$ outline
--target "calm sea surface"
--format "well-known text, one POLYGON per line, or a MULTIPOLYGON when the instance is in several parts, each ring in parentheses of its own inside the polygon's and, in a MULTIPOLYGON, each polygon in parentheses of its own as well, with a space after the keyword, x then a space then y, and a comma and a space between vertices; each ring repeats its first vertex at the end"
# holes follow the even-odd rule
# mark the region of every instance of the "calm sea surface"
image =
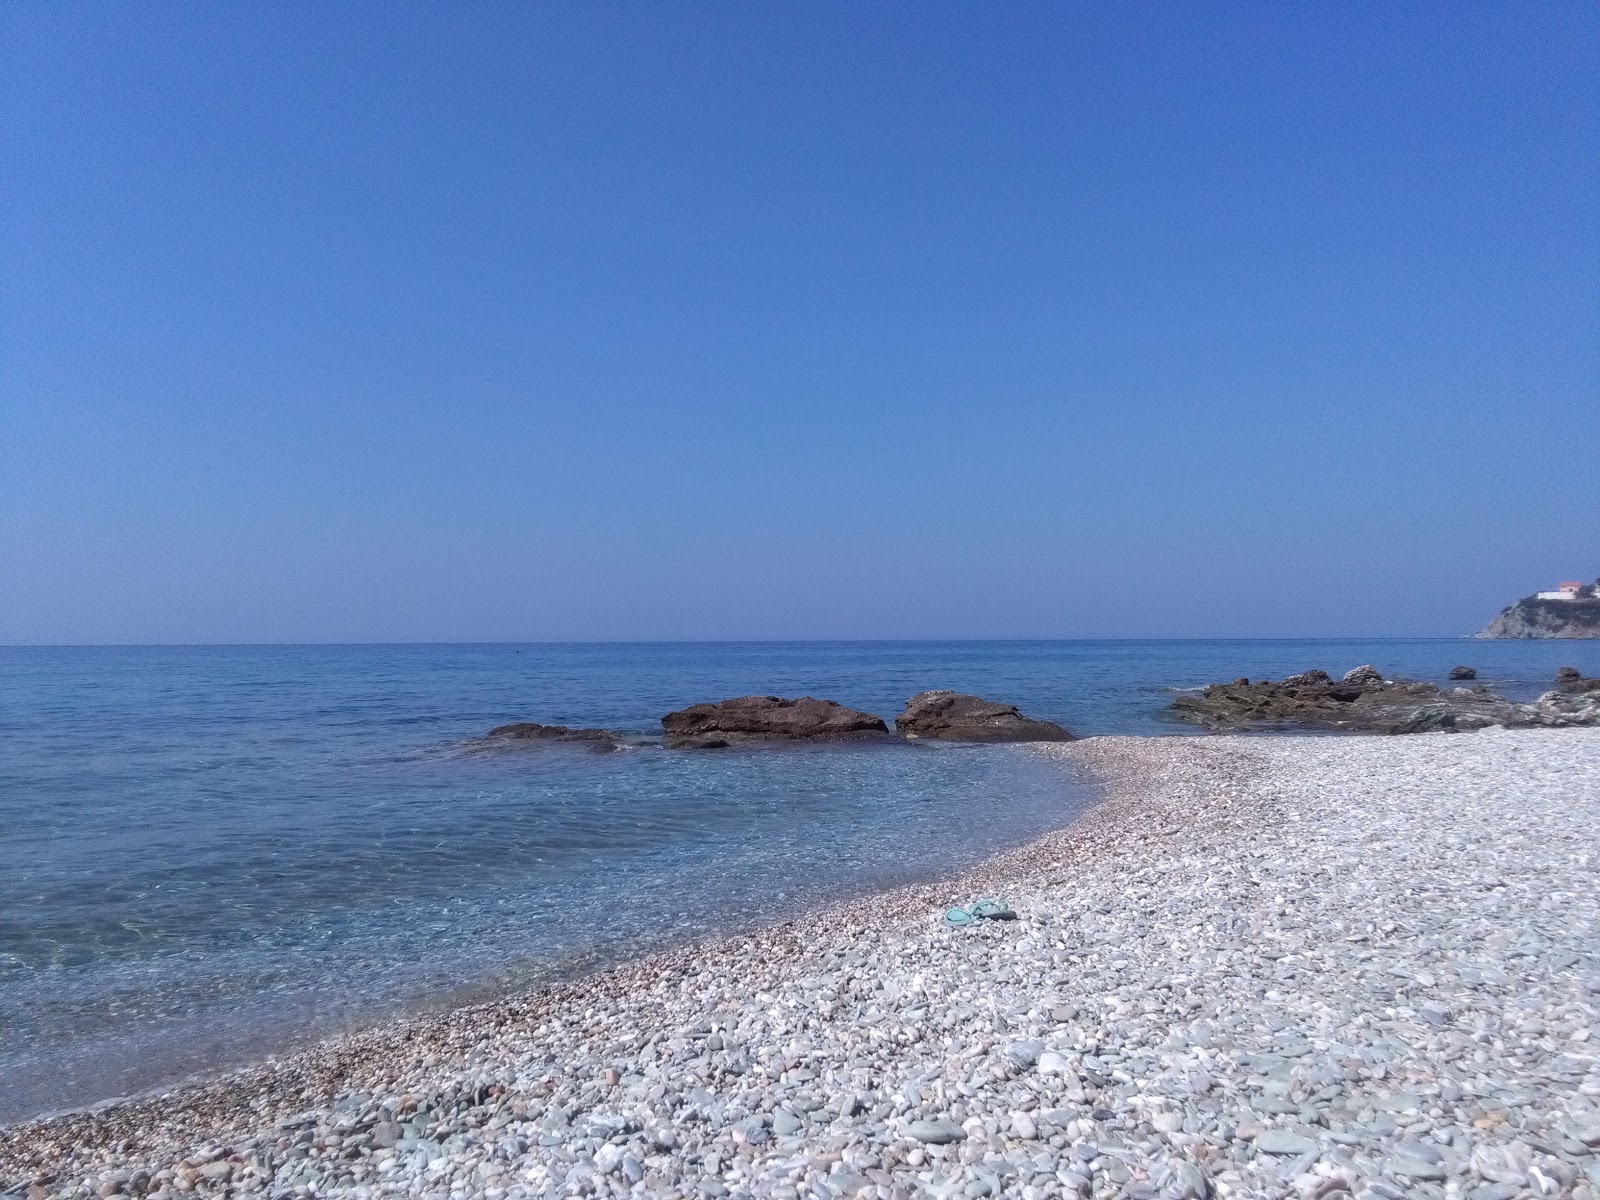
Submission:
POLYGON ((1374 662, 1387 672, 1438 681, 1458 661, 1520 698, 1538 693, 1563 663, 1600 675, 1600 644, 1564 642, 1100 642, 671 644, 125 648, 0 648, 0 1121, 143 1089, 406 1009, 515 988, 653 947, 802 911, 811 905, 939 874, 1064 824, 1092 798, 1086 785, 1021 748, 906 745, 672 753, 648 744, 607 755, 562 746, 475 755, 462 742, 512 719, 606 727, 649 738, 666 710, 748 693, 823 696, 891 718, 912 692, 942 686, 1004 700, 1084 734, 1189 732, 1162 715, 1174 687, 1374 662))

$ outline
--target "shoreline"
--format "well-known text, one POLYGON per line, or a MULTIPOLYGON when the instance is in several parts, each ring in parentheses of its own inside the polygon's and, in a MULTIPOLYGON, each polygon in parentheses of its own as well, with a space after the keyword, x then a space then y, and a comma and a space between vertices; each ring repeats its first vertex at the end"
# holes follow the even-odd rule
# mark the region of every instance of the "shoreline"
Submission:
MULTIPOLYGON (((964 813, 951 814, 962 834, 972 832, 975 841, 948 842, 952 824, 911 812, 926 830, 907 854, 895 855, 894 822, 882 812, 845 816, 844 837, 854 838, 845 867, 826 877, 761 876, 746 870, 737 877, 741 902, 730 902, 728 882, 716 882, 716 872, 683 877, 706 891, 691 928, 683 914, 653 930, 606 928, 607 913, 576 917, 571 933, 595 932, 594 940, 541 954, 529 948, 514 956, 494 956, 469 940, 462 948, 482 970, 399 1000, 387 995, 341 1020, 304 1024, 245 999, 251 1010, 271 1023, 247 1043, 212 1050, 212 1061, 199 1061, 204 1049, 174 1069, 170 1060, 117 1087, 51 1091, 51 1071, 26 1061, 7 1095, 8 1057, 0 1054, 0 1129, 122 1106, 234 1078, 270 1063, 283 1063, 357 1036, 518 998, 545 988, 798 920, 907 888, 936 885, 953 874, 1024 845, 1099 801, 1099 790, 1080 774, 1063 776, 1059 766, 1032 753, 1026 744, 980 746, 910 740, 870 746, 869 753, 893 755, 893 761, 1002 757, 1004 765, 983 771, 961 789, 968 801, 996 794, 1019 797, 1018 811, 989 830, 979 830, 969 802, 964 813), (24 1108, 23 1096, 60 1097, 59 1102, 24 1108)), ((857 752, 856 747, 824 744, 692 756, 707 762, 757 762, 772 755, 795 762, 857 752)), ((870 803, 875 789, 899 787, 905 767, 876 767, 871 760, 857 806, 870 803)), ((496 948, 524 936, 520 921, 502 915, 489 944, 496 948)), ((211 1029, 201 1027, 169 1042, 182 1055, 189 1045, 214 1046, 211 1029)), ((769 830, 766 808, 756 810, 747 821, 750 828, 769 830)), ((121 1051, 114 1035, 103 1036, 99 1050, 114 1057, 121 1051)), ((96 1063, 95 1046, 86 1051, 74 1047, 78 1062, 96 1063)), ((809 854, 818 870, 829 866, 829 854, 809 854)), ((159 1053, 141 1047, 147 1058, 160 1064, 159 1053)), ((918 807, 937 813, 939 800, 918 807)), ((587 906, 570 906, 568 913, 583 914, 587 906)), ((530 940, 546 935, 528 929, 530 940)))
MULTIPOLYGON (((1038 750, 1098 776, 1105 797, 1065 827, 950 878, 834 905, 801 919, 666 952, 518 997, 394 1021, 167 1094, 0 1129, 0 1189, 33 1183, 33 1196, 134 1193, 433 1194, 633 1194, 1112 1195, 1129 1190, 1246 1195, 1354 1191, 1445 1196, 1445 1184, 1511 1187, 1493 1176, 1556 1179, 1561 1195, 1582 1196, 1600 1139, 1600 1073, 1588 1033, 1600 995, 1593 893, 1600 859, 1587 817, 1600 816, 1600 733, 1564 729, 1408 738, 1093 738, 1038 750), (1447 1120, 1477 1083, 1391 1077, 1406 1038, 1384 1042, 1388 1060, 1367 1061, 1365 1035, 1331 1036, 1326 1006, 1357 1002, 1337 991, 1298 1005, 1305 981, 1345 981, 1376 953, 1404 960, 1407 940, 1355 909, 1314 914, 1348 928, 1321 957, 1295 921, 1315 888, 1261 903, 1278 865, 1321 872, 1300 881, 1410 913, 1417 887, 1444 888, 1431 854, 1461 854, 1437 820, 1453 812, 1439 772, 1460 787, 1516 790, 1503 813, 1482 797, 1471 821, 1535 820, 1543 840, 1517 844, 1525 857, 1567 850, 1588 897, 1551 930, 1573 960, 1520 987, 1489 977, 1466 990, 1504 989, 1493 1031, 1471 1028, 1455 1010, 1396 1001, 1396 989, 1439 990, 1456 969, 1431 962, 1355 1007, 1357 1031, 1400 1026, 1436 1068, 1500 1039, 1508 1002, 1535 992, 1553 1013, 1517 1044, 1537 1058, 1551 1026, 1575 1024, 1560 1052, 1583 1069, 1559 1113, 1537 1096, 1491 1128, 1447 1120), (1014 905, 1021 920, 948 931, 938 920, 945 905, 995 893, 1014 905), (1524 748, 1580 780, 1563 816, 1558 783, 1518 761, 1524 748), (1332 768, 1362 786, 1354 811, 1316 792, 1332 768), (1353 845, 1306 821, 1309 813, 1350 827, 1353 845), (1393 858, 1367 852, 1394 825, 1393 858), (1538 1141, 1501 1136, 1533 1122, 1538 1141), (1462 1144, 1436 1136, 1460 1125, 1462 1144)), ((1502 869, 1508 881, 1457 898, 1491 901, 1514 933, 1513 899, 1546 920, 1520 874, 1502 869)))

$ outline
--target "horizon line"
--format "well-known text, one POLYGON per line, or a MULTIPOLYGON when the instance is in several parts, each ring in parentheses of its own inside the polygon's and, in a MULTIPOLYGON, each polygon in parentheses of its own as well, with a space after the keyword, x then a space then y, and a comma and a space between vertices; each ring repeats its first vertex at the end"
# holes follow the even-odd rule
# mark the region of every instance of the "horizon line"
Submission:
POLYGON ((0 649, 166 649, 293 648, 531 646, 630 646, 678 645, 689 646, 783 645, 893 645, 1158 642, 1175 643, 1242 642, 1392 642, 1417 641, 1521 641, 1558 639, 1481 639, 1472 634, 1435 634, 1427 635, 1272 635, 1142 636, 1114 635, 1067 637, 927 637, 911 638, 871 637, 673 638, 598 638, 417 640, 303 641, 274 641, 0 642, 0 649))

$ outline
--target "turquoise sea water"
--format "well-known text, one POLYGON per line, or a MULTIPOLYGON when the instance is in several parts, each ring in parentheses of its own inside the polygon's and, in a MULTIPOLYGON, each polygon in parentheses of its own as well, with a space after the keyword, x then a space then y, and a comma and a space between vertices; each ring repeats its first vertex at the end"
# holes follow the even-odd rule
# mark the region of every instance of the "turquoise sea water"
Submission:
POLYGON ((506 990, 649 948, 799 912, 821 902, 940 874, 1065 823, 1092 798, 1086 785, 1021 748, 905 745, 670 753, 648 742, 662 713, 689 703, 751 693, 823 696, 891 718, 912 692, 943 686, 1004 700, 1084 734, 1192 732, 1163 714, 1174 688, 1373 662, 1389 673, 1436 680, 1461 661, 1515 697, 1536 695, 1564 663, 1600 675, 1600 644, 1536 642, 1125 642, 664 644, 0 649, 0 1121, 147 1088, 412 1007, 506 990), (477 755, 462 742, 511 719, 609 727, 644 743, 614 755, 556 746, 477 755))

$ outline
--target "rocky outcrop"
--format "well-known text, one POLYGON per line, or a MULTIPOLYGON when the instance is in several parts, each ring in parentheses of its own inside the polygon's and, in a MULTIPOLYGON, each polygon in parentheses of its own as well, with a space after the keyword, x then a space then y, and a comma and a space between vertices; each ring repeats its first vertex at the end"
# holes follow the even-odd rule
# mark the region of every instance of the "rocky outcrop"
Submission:
POLYGON ((1429 683, 1385 680, 1374 669, 1359 668, 1337 681, 1318 669, 1275 682, 1241 679, 1208 687, 1197 695, 1180 695, 1171 704, 1177 715, 1217 731, 1260 730, 1313 730, 1358 733, 1401 733, 1479 729, 1493 725, 1516 727, 1600 724, 1600 693, 1550 691, 1531 704, 1512 703, 1484 686, 1441 689, 1429 683))
POLYGON ((744 743, 767 742, 802 742, 882 739, 891 736, 883 719, 830 701, 813 698, 787 699, 771 696, 747 696, 715 703, 700 703, 668 714, 662 718, 665 745, 669 748, 715 748, 744 743))
POLYGON ((615 750, 623 746, 623 737, 612 731, 596 728, 572 728, 567 726, 520 722, 495 727, 474 743, 475 748, 490 749, 562 743, 581 743, 601 753, 615 750))
POLYGON ((1537 638, 1600 638, 1600 599, 1591 598, 1575 600, 1541 600, 1534 597, 1527 597, 1507 607, 1474 636, 1478 638, 1516 639, 1537 638))
POLYGON ((1558 690, 1568 693, 1577 693, 1600 692, 1600 678, 1586 678, 1575 668, 1569 666, 1558 669, 1555 677, 1558 690))
POLYGON ((1014 706, 1000 704, 953 691, 926 691, 907 699, 905 709, 895 720, 896 729, 906 737, 987 743, 1072 740, 1072 735, 1058 724, 1023 717, 1014 706))
POLYGON ((1477 670, 1470 666, 1458 665, 1450 670, 1448 677, 1451 681, 1465 681, 1477 679, 1477 670))

